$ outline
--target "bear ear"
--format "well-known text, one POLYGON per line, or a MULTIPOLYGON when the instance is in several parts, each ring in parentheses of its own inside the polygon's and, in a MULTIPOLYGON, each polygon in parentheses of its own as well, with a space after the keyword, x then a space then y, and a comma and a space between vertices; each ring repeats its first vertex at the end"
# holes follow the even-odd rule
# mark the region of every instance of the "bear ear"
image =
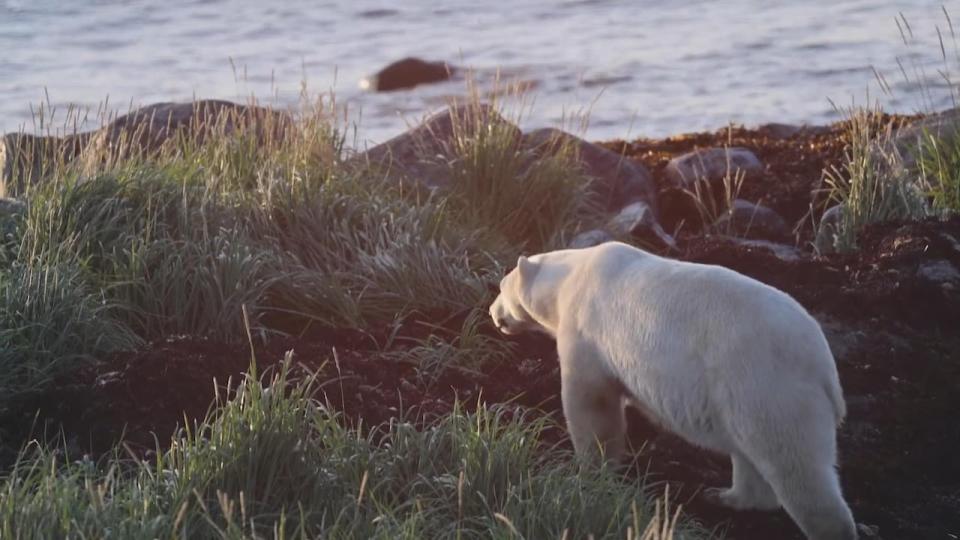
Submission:
POLYGON ((531 261, 526 257, 521 255, 518 259, 517 267, 520 279, 520 283, 525 284, 529 283, 534 278, 538 268, 537 264, 531 261))

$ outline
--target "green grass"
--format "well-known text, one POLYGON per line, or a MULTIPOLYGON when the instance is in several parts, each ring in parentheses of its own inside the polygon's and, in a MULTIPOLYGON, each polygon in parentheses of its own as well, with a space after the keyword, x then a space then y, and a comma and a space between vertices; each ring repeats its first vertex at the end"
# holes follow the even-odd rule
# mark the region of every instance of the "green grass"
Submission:
POLYGON ((920 175, 925 180, 928 187, 928 193, 932 200, 933 208, 942 213, 960 213, 960 134, 957 127, 952 127, 950 132, 939 136, 927 130, 923 133, 919 147, 916 152, 916 160, 920 175))
POLYGON ((12 469, 0 477, 0 536, 6 538, 97 537, 133 538, 483 538, 637 538, 702 538, 702 531, 653 504, 655 492, 640 480, 629 480, 608 469, 579 469, 569 451, 542 442, 542 433, 552 425, 545 417, 482 405, 472 414, 460 408, 422 428, 402 418, 363 433, 343 427, 336 414, 312 398, 316 380, 308 375, 293 381, 290 353, 277 372, 264 381, 249 373, 236 387, 233 399, 220 401, 205 421, 180 432, 153 460, 143 461, 126 456, 121 448, 103 460, 79 459, 34 444, 25 449, 12 469))
POLYGON ((892 127, 877 110, 851 108, 847 113, 846 147, 843 161, 839 167, 834 166, 823 172, 828 192, 828 204, 839 205, 839 213, 835 221, 826 226, 821 225, 821 231, 817 239, 817 248, 821 251, 850 251, 856 249, 857 234, 868 224, 901 219, 917 219, 929 215, 930 210, 921 185, 916 176, 904 166, 902 157, 891 140, 892 127))
MULTIPOLYGON (((512 359, 510 344, 489 336, 489 288, 520 253, 557 247, 592 216, 581 195, 587 187, 570 148, 539 156, 522 146, 509 128, 474 102, 453 132, 450 190, 425 195, 344 160, 344 139, 323 102, 302 110, 290 125, 249 126, 237 118, 185 131, 161 145, 142 152, 126 144, 138 134, 122 134, 115 146, 93 145, 74 160, 66 152, 27 152, 12 189, 28 203, 24 214, 0 223, 0 418, 28 418, 60 380, 115 353, 181 333, 236 344, 320 325, 385 335, 411 317, 438 323, 416 342, 384 343, 375 355, 415 365, 422 384, 433 385, 446 370, 469 371, 512 359)), ((0 537, 7 538, 585 538, 661 538, 702 536, 694 526, 653 505, 657 494, 641 483, 605 469, 579 469, 569 452, 541 441, 550 419, 524 412, 481 406, 472 414, 458 406, 451 414, 422 423, 402 418, 358 432, 313 397, 317 383, 309 376, 292 383, 289 356, 281 371, 261 382, 253 372, 239 384, 232 400, 221 399, 204 422, 183 428, 147 462, 126 454, 121 440, 112 454, 103 457, 69 456, 55 444, 27 443, 12 467, 0 472, 0 537)), ((29 427, 5 424, 0 435, 8 449, 29 427)))

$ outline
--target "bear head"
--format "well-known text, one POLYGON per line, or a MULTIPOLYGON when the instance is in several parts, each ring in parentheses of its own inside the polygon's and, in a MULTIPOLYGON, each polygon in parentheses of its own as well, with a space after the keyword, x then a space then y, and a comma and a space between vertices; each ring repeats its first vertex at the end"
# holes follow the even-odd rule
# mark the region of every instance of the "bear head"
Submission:
POLYGON ((494 324, 501 333, 511 335, 534 331, 545 332, 545 330, 530 313, 530 292, 539 269, 539 264, 521 255, 516 267, 503 278, 500 283, 500 293, 490 307, 489 312, 494 324))

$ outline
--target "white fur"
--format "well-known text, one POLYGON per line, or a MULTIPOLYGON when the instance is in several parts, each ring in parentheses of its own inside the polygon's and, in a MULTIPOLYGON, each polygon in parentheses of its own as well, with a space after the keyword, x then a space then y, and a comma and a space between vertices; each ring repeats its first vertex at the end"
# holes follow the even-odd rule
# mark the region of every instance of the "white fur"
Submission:
POLYGON ((848 539, 857 537, 853 517, 842 496, 836 471, 836 429, 846 413, 835 363, 819 325, 791 296, 726 268, 665 259, 621 243, 611 242, 585 249, 556 251, 525 258, 501 281, 501 293, 489 310, 496 325, 506 334, 537 330, 556 337, 560 362, 563 406, 574 447, 579 456, 596 456, 599 450, 607 459, 619 459, 624 449, 625 424, 623 402, 634 404, 651 419, 694 444, 732 456, 733 485, 725 490, 711 490, 710 498, 736 509, 774 509, 782 505, 811 539, 848 539))

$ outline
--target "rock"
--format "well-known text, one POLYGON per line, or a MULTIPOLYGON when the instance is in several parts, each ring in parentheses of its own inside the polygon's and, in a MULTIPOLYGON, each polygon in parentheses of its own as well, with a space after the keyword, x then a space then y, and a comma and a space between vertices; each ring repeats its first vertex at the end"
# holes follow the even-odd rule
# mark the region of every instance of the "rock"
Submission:
POLYGON ((104 160, 123 158, 133 155, 146 155, 158 150, 168 141, 184 133, 199 142, 212 135, 254 132, 260 145, 283 136, 294 123, 288 114, 262 107, 244 105, 218 100, 202 100, 190 103, 161 103, 148 106, 119 117, 96 131, 59 137, 43 137, 20 133, 6 134, 0 140, 0 196, 20 196, 32 184, 58 165, 64 165, 78 158, 89 160, 92 166, 104 160))
POLYGON ((542 128, 523 135, 523 145, 541 155, 546 152, 555 152, 566 145, 570 145, 583 168, 584 173, 593 180, 591 185, 595 202, 611 212, 637 201, 642 201, 656 214, 657 208, 656 186, 651 175, 643 165, 612 151, 555 128, 542 128))
POLYGON ((669 186, 660 190, 658 197, 660 222, 665 229, 675 233, 680 230, 700 232, 704 229, 705 225, 696 201, 692 194, 684 189, 669 186))
POLYGON ((857 523, 856 527, 858 532, 862 537, 867 538, 879 538, 879 527, 874 525, 870 525, 863 523, 857 523))
POLYGON ((0 137, 0 197, 22 196, 28 187, 60 165, 68 164, 79 155, 90 139, 90 134, 76 134, 63 137, 30 135, 25 133, 10 133, 0 137))
POLYGON ((16 199, 0 197, 0 244, 10 239, 16 230, 17 220, 23 216, 26 212, 26 204, 21 201, 16 199))
POLYGON ((423 84, 439 82, 447 80, 455 73, 456 68, 444 62, 431 62, 412 57, 408 57, 393 63, 382 69, 373 76, 365 80, 361 84, 364 88, 380 92, 384 92, 403 89, 408 89, 423 84))
POLYGON ((455 138, 458 132, 474 133, 477 127, 475 123, 480 122, 484 125, 494 125, 503 130, 519 144, 521 137, 520 129, 506 120, 488 105, 462 105, 435 114, 416 127, 383 143, 373 147, 353 158, 350 163, 377 168, 381 174, 399 181, 410 181, 416 186, 424 186, 432 190, 448 186, 451 180, 451 166, 456 158, 455 138))
POLYGON ((826 210, 821 217, 818 227, 815 239, 814 244, 819 253, 825 254, 835 251, 835 243, 834 238, 839 232, 840 221, 842 216, 842 209, 841 205, 834 205, 826 210))
POLYGON ((260 145, 284 137, 286 131, 292 127, 293 122, 288 114, 268 108, 234 103, 220 100, 199 100, 187 103, 159 103, 144 107, 117 118, 93 134, 88 150, 94 158, 115 157, 152 153, 158 150, 168 141, 184 133, 201 144, 210 135, 245 133, 254 133, 260 145))
POLYGON ((826 126, 815 126, 804 124, 769 123, 758 126, 757 130, 766 133, 770 138, 783 140, 791 138, 801 134, 811 134, 815 135, 828 132, 830 128, 826 126))
MULTIPOLYGON (((926 117, 898 129, 892 136, 891 141, 901 160, 904 168, 911 169, 916 165, 916 151, 928 134, 940 138, 946 145, 952 145, 960 133, 960 108, 953 108, 926 117)), ((882 151, 889 152, 890 148, 886 147, 882 151)), ((885 140, 880 142, 885 145, 885 140)))
POLYGON ((598 229, 588 230, 575 236, 568 244, 568 248, 573 249, 580 249, 595 246, 615 239, 610 234, 605 231, 598 229))
POLYGON ((669 161, 665 169, 665 173, 670 184, 676 187, 687 189, 693 189, 694 183, 699 179, 703 178, 712 186, 719 184, 729 172, 731 179, 738 171, 747 176, 758 174, 763 170, 763 166, 759 159, 750 150, 740 147, 710 148, 692 151, 674 158, 669 161))
POLYGON ((637 201, 626 206, 608 222, 607 229, 615 236, 623 237, 630 236, 646 241, 660 248, 664 248, 675 251, 677 247, 675 240, 663 230, 650 207, 642 201, 637 201))
POLYGON ((748 239, 733 237, 723 237, 733 244, 750 249, 759 249, 767 251, 779 259, 786 262, 793 262, 802 259, 804 255, 802 251, 792 246, 759 239, 748 239))
POLYGON ((791 231, 781 216, 771 209, 752 202, 740 199, 736 199, 729 210, 716 220, 713 226, 714 230, 733 236, 749 238, 782 239, 789 237, 791 231))
POLYGON ((941 259, 922 263, 917 271, 917 277, 945 288, 954 289, 960 285, 960 272, 951 262, 941 259))

